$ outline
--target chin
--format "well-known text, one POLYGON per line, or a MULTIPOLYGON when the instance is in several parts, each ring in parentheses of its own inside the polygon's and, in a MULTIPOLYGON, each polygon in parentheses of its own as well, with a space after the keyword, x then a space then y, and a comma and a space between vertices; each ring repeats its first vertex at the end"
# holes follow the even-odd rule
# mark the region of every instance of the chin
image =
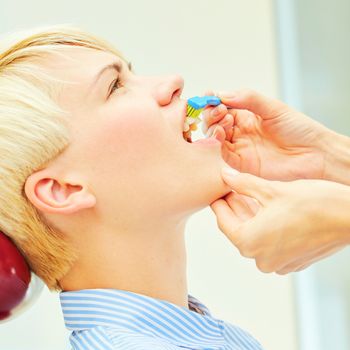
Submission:
POLYGON ((206 165, 201 168, 199 173, 197 173, 196 185, 192 186, 191 197, 187 200, 195 202, 196 211, 206 207, 216 200, 222 197, 231 192, 231 188, 223 181, 221 174, 221 168, 228 164, 221 158, 216 164, 210 164, 210 166, 206 165))

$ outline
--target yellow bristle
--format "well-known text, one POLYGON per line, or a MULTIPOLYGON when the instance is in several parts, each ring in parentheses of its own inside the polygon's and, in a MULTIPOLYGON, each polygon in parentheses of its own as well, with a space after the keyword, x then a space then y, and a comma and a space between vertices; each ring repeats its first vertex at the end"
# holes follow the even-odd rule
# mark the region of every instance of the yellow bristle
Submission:
POLYGON ((188 117, 197 118, 200 114, 202 111, 202 109, 196 109, 189 105, 187 105, 187 114, 186 114, 188 117))

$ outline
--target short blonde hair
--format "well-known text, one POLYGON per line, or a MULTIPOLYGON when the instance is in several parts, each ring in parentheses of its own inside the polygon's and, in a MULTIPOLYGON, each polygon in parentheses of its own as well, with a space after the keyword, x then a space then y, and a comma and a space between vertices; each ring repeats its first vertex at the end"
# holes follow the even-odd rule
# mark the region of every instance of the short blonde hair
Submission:
POLYGON ((42 279, 51 290, 60 290, 59 281, 70 269, 76 258, 76 254, 65 239, 63 233, 48 225, 40 214, 27 198, 24 191, 24 185, 28 176, 34 172, 42 169, 68 146, 70 141, 68 128, 66 123, 68 113, 60 108, 55 101, 54 94, 56 81, 46 74, 36 59, 45 57, 50 54, 60 54, 67 45, 85 47, 110 52, 124 59, 122 55, 110 44, 71 25, 56 25, 48 27, 43 27, 7 34, 0 38, 0 195, 0 229, 13 240, 27 261, 32 271, 42 279))

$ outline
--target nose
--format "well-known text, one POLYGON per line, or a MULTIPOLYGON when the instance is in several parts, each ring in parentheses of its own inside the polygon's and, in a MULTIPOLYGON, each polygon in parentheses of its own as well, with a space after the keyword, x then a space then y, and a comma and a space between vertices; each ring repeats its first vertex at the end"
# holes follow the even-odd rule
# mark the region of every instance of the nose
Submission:
POLYGON ((170 104, 174 97, 179 97, 183 91, 184 83, 183 78, 179 75, 169 75, 165 76, 162 76, 150 78, 152 79, 152 94, 157 102, 160 106, 164 106, 170 104))

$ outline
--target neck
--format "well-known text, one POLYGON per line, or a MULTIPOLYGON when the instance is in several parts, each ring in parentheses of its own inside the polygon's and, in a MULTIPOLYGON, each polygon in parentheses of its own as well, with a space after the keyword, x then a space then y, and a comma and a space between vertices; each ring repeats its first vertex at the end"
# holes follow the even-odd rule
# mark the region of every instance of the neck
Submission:
POLYGON ((172 225, 155 225, 156 229, 152 229, 119 234, 96 231, 92 234, 85 235, 77 245, 79 249, 79 258, 68 274, 60 282, 62 289, 66 291, 85 289, 106 288, 125 290, 168 301, 177 305, 188 308, 188 297, 186 271, 186 254, 184 234, 185 221, 172 225))

